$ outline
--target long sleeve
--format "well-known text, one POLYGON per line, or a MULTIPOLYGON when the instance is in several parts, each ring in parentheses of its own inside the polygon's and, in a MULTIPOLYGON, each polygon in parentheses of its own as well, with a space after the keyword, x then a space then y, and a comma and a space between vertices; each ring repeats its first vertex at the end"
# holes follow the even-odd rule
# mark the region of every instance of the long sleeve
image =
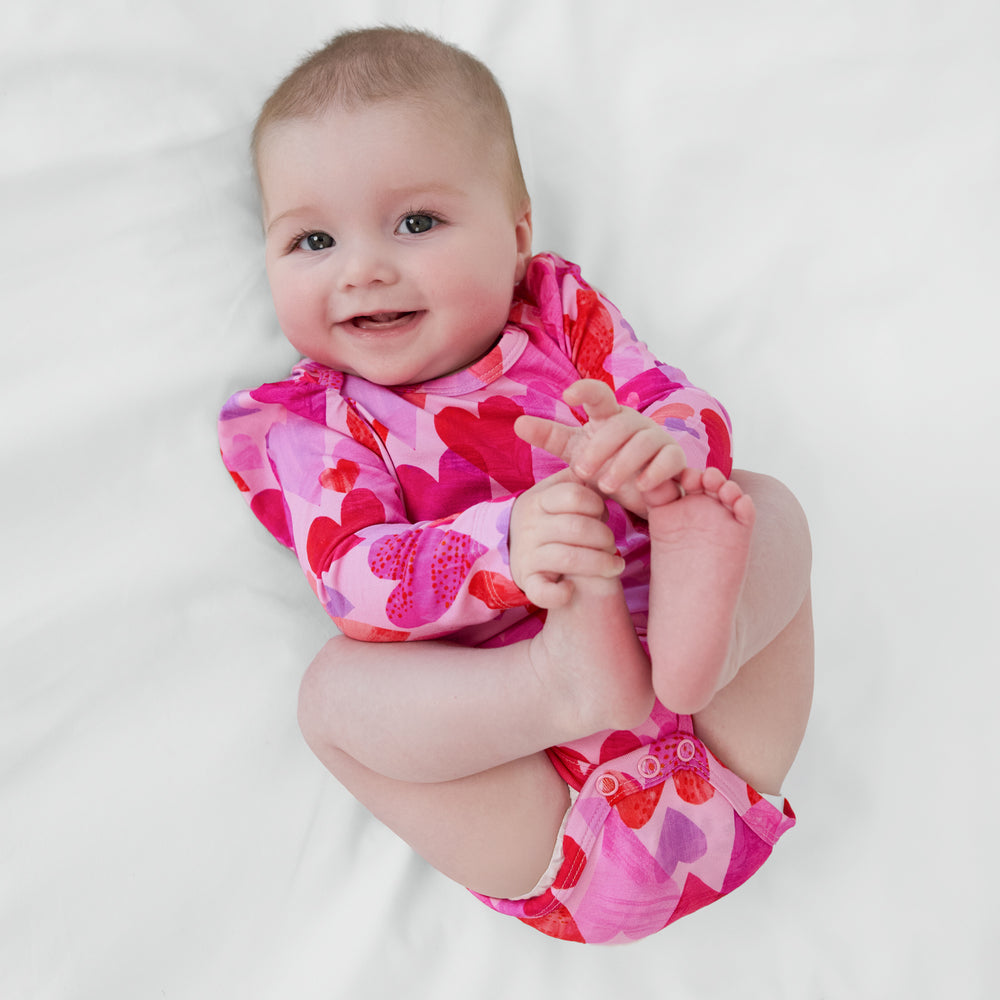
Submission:
POLYGON ((281 542, 294 551, 314 592, 338 627, 351 637, 384 641, 439 637, 495 621, 504 611, 527 606, 523 593, 509 579, 507 532, 513 497, 475 501, 437 519, 411 521, 405 498, 378 435, 350 403, 332 389, 315 383, 306 368, 294 379, 239 393, 230 400, 220 418, 220 440, 225 464, 259 520, 281 542))

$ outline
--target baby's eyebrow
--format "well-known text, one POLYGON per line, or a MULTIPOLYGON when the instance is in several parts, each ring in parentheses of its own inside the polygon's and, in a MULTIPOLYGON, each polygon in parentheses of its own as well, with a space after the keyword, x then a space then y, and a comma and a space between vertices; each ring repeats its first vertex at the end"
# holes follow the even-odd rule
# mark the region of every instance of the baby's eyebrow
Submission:
MULTIPOLYGON (((466 192, 458 186, 443 181, 429 180, 412 183, 407 183, 385 188, 381 193, 381 200, 388 204, 404 200, 412 200, 424 197, 440 197, 461 198, 466 196, 466 192)), ((308 216, 316 211, 315 207, 304 204, 283 211, 268 222, 265 229, 265 234, 269 234, 273 227, 289 217, 303 217, 308 216)))
POLYGON ((386 189, 385 196, 390 199, 424 194, 435 195, 459 195, 463 193, 461 189, 445 182, 429 181, 427 182, 411 183, 386 189))
POLYGON ((289 217, 308 214, 311 210, 306 206, 301 206, 284 211, 276 216, 267 224, 265 232, 269 233, 274 226, 279 222, 289 217))

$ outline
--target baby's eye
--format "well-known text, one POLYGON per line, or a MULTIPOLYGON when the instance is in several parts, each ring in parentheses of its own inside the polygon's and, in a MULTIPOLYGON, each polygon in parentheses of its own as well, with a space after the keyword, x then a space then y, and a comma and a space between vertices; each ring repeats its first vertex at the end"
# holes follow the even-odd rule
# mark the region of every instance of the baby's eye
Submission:
POLYGON ((417 235, 428 232, 438 224, 440 220, 430 214, 424 213, 413 213, 404 217, 397 229, 396 233, 407 235, 417 235))
POLYGON ((312 232, 298 237, 295 246, 298 249, 309 251, 318 251, 332 248, 335 244, 333 237, 324 232, 312 232))

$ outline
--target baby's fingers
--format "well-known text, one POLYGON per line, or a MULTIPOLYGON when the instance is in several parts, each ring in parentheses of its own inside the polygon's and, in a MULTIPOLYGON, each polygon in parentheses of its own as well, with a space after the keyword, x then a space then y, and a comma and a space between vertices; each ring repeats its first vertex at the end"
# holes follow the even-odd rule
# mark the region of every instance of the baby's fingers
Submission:
POLYGON ((616 415, 621 409, 612 389, 606 383, 593 379, 583 379, 574 383, 564 391, 563 398, 571 406, 582 406, 591 420, 604 420, 616 415))
POLYGON ((555 608, 567 603, 572 594, 572 584, 569 578, 588 578, 611 579, 621 576, 625 568, 625 561, 616 551, 561 542, 549 542, 536 549, 531 560, 534 568, 528 573, 521 587, 531 603, 544 608, 555 608))
MULTIPOLYGON (((548 529, 546 538, 540 547, 550 544, 559 545, 585 552, 591 551, 614 555, 617 551, 614 533, 603 520, 586 516, 568 514, 553 519, 548 529)), ((585 567, 567 568, 560 565, 548 567, 563 572, 585 572, 585 567)), ((600 569, 593 571, 604 575, 600 569)))
POLYGON ((679 444, 672 442, 657 449, 651 459, 638 475, 636 479, 636 486, 643 491, 649 491, 670 480, 674 480, 686 467, 686 458, 682 449, 679 444))
POLYGON ((625 567, 625 563, 615 550, 599 547, 592 547, 559 541, 553 541, 540 546, 536 553, 535 562, 538 571, 549 573, 555 576, 581 576, 607 578, 613 578, 621 575, 625 567))
POLYGON ((553 577, 547 574, 537 573, 531 575, 526 581, 523 589, 528 600, 537 607, 547 609, 555 609, 563 606, 568 603, 572 596, 573 585, 569 579, 553 577))
POLYGON ((614 495, 624 484, 634 481, 638 489, 650 488, 663 480, 679 473, 685 464, 683 452, 659 426, 637 415, 638 428, 622 423, 621 441, 609 440, 616 447, 599 450, 597 444, 610 436, 607 432, 615 425, 611 421, 596 435, 589 461, 604 460, 598 468, 588 467, 578 461, 575 471, 582 476, 586 472, 595 479, 598 487, 605 495, 614 495))
POLYGON ((548 478, 545 489, 539 491, 537 502, 541 510, 550 515, 575 515, 600 521, 606 520, 607 512, 606 503, 601 495, 579 481, 571 470, 566 469, 548 478))
POLYGON ((574 437, 579 430, 544 418, 522 414, 514 423, 514 429, 517 436, 530 445, 541 449, 569 464, 574 437))

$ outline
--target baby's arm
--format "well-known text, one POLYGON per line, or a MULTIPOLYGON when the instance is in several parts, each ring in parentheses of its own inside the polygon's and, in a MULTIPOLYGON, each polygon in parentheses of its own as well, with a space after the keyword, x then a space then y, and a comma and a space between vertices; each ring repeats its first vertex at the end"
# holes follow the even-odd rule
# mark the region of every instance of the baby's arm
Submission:
POLYGON ((514 497, 506 496, 460 506, 459 494, 453 516, 428 520, 415 514, 410 503, 420 499, 419 484, 405 495, 375 432, 341 399, 300 378, 240 394, 226 408, 219 426, 224 461, 254 513, 277 539, 295 552, 311 587, 336 625, 353 638, 389 641, 456 636, 468 644, 478 644, 530 614, 529 601, 510 578, 507 538, 514 497))

